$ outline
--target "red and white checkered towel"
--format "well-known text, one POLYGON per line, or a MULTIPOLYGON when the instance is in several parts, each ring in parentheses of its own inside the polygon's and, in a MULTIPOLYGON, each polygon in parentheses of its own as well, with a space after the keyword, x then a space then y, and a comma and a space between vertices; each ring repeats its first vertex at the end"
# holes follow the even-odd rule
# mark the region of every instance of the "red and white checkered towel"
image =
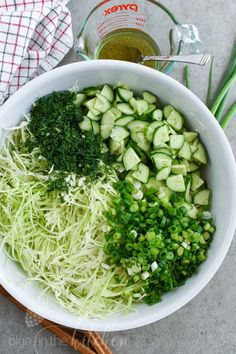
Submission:
POLYGON ((73 39, 70 13, 66 6, 67 0, 0 0, 0 104, 14 92, 27 82, 38 75, 51 69, 58 64, 73 45, 73 39))

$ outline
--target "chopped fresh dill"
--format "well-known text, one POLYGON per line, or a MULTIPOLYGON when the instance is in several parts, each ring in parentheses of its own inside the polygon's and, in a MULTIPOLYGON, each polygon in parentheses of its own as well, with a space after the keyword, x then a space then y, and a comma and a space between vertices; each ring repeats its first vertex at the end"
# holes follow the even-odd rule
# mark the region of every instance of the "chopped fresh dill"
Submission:
POLYGON ((75 173, 79 176, 85 176, 93 180, 106 172, 111 160, 108 153, 104 152, 104 144, 100 135, 95 135, 92 131, 84 132, 80 129, 79 124, 82 120, 85 113, 85 108, 78 107, 75 103, 77 93, 69 91, 63 91, 59 92, 54 92, 46 96, 39 98, 32 107, 30 113, 30 120, 28 126, 30 134, 25 144, 30 152, 35 148, 39 148, 43 157, 45 157, 49 165, 54 165, 54 169, 63 172, 71 172, 75 173))

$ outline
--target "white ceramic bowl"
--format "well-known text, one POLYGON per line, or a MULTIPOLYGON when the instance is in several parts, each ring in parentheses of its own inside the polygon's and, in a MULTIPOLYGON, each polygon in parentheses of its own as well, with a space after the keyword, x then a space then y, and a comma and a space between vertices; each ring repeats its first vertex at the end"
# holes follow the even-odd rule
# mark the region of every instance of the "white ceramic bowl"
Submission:
POLYGON ((170 103, 185 115, 190 128, 198 131, 202 140, 205 145, 209 155, 209 163, 205 173, 209 185, 213 192, 212 209, 217 228, 207 259, 202 265, 197 275, 188 280, 185 285, 170 293, 164 295, 162 302, 150 307, 144 304, 137 306, 137 310, 126 315, 119 314, 103 320, 78 318, 58 305, 53 296, 39 296, 41 290, 32 284, 24 285, 26 277, 11 260, 6 263, 4 253, 0 254, 0 282, 6 290, 29 309, 50 320, 63 325, 81 329, 107 331, 123 330, 138 327, 159 320, 179 309, 199 293, 214 275, 225 257, 233 237, 236 224, 236 171, 234 158, 228 142, 222 130, 213 116, 203 103, 192 93, 175 80, 159 72, 140 65, 118 61, 101 61, 81 62, 64 66, 47 73, 35 79, 26 85, 11 97, 0 110, 0 129, 15 125, 20 122, 24 113, 28 111, 31 105, 38 96, 45 95, 56 90, 64 90, 72 87, 77 79, 79 88, 100 85, 106 83, 114 84, 121 81, 129 85, 131 89, 140 92, 146 89, 154 93, 165 103, 170 103))

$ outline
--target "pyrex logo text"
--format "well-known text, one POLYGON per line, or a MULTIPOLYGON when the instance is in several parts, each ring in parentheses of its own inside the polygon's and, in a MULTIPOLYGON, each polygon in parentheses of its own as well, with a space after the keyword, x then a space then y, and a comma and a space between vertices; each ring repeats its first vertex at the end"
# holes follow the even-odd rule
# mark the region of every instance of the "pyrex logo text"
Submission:
POLYGON ((129 10, 133 11, 138 12, 138 5, 133 3, 129 4, 122 4, 114 6, 105 10, 104 11, 104 16, 106 16, 112 13, 114 13, 118 11, 125 10, 129 10))

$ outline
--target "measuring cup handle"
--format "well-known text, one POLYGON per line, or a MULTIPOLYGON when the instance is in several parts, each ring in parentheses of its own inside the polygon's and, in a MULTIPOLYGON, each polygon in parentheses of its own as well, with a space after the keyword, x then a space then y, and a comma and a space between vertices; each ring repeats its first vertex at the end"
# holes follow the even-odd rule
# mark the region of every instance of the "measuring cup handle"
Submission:
POLYGON ((178 24, 178 29, 180 37, 180 46, 181 46, 180 50, 181 54, 192 54, 199 53, 201 48, 201 41, 199 37, 199 33, 197 27, 192 24, 178 24))

